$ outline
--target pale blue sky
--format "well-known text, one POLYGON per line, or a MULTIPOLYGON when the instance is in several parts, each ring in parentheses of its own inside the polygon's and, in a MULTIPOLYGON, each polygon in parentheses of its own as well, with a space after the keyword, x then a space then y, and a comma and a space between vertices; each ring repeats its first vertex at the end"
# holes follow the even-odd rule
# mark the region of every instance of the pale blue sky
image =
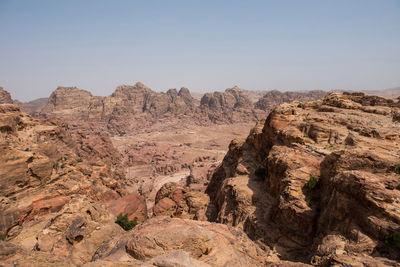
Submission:
POLYGON ((400 0, 338 0, 206 1, 145 0, 141 1, 56 1, 52 0, 18 1, 0 0, 0 84, 17 99, 26 100, 47 96, 58 86, 75 86, 88 90, 97 95, 110 95, 119 84, 132 84, 139 80, 157 91, 185 86, 194 91, 203 91, 223 90, 234 85, 250 90, 269 89, 295 90, 306 89, 380 89, 400 86, 400 0))

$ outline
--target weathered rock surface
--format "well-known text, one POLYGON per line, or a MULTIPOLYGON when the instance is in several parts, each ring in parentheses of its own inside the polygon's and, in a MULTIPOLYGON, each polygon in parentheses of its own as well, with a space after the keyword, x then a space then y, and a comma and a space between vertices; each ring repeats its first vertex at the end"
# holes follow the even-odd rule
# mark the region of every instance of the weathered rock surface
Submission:
POLYGON ((39 114, 41 110, 48 102, 48 98, 47 97, 45 98, 40 98, 27 102, 23 102, 16 100, 13 101, 13 103, 18 105, 21 109, 23 112, 31 114, 39 114))
POLYGON ((276 91, 270 92, 255 106, 246 91, 235 86, 224 91, 204 94, 199 102, 192 96, 187 88, 181 88, 179 92, 175 89, 171 89, 166 92, 155 92, 143 84, 139 82, 133 86, 124 85, 118 86, 114 93, 106 97, 93 96, 90 92, 73 87, 59 87, 51 94, 47 105, 40 110, 40 115, 48 117, 57 117, 74 123, 81 128, 85 127, 97 131, 107 131, 113 134, 120 134, 142 132, 155 125, 159 128, 179 127, 183 124, 208 125, 212 123, 231 123, 256 121, 266 115, 265 112, 278 104, 300 98, 305 99, 315 99, 323 96, 322 91, 312 91, 308 93, 293 93, 289 92, 283 93, 276 91))
POLYGON ((128 214, 129 221, 134 219, 138 222, 142 222, 147 216, 147 209, 146 202, 143 196, 135 193, 132 193, 121 198, 113 200, 107 203, 108 207, 115 216, 128 214))
POLYGON ((398 168, 400 161, 400 138, 399 123, 396 119, 399 103, 361 94, 342 94, 332 93, 320 101, 284 104, 274 109, 265 122, 257 125, 252 131, 246 140, 233 140, 222 164, 216 171, 207 189, 213 203, 209 206, 217 209, 210 218, 215 221, 238 227, 244 230, 251 238, 272 248, 279 253, 281 259, 309 262, 319 266, 328 266, 338 264, 349 264, 352 259, 360 264, 372 266, 396 266, 393 260, 400 260, 399 251, 392 245, 384 243, 387 237, 400 230, 400 193, 399 189, 400 179, 398 168))
POLYGON ((7 104, 12 104, 13 102, 12 98, 11 97, 10 93, 4 90, 3 87, 0 87, 0 104, 9 103, 7 104))
POLYGON ((84 136, 72 136, 65 125, 57 119, 47 120, 42 120, 20 112, 18 105, 0 104, 0 110, 0 169, 0 233, 8 238, 16 238, 23 229, 25 224, 49 214, 57 213, 70 202, 70 196, 76 194, 86 196, 95 201, 105 202, 119 198, 121 194, 125 194, 118 181, 119 177, 116 166, 117 158, 113 158, 117 153, 107 138, 93 137, 97 144, 91 145, 84 136), (96 150, 97 146, 105 150, 96 150))
POLYGON ((283 103, 289 103, 296 100, 301 101, 306 101, 317 100, 322 98, 328 93, 320 90, 315 90, 303 92, 282 92, 275 90, 273 90, 266 93, 255 103, 255 107, 262 110, 266 111, 270 111, 277 106, 283 103))
POLYGON ((254 243, 241 230, 222 224, 196 221, 185 219, 162 217, 152 218, 120 237, 113 239, 101 246, 92 258, 93 262, 83 265, 88 267, 107 266, 140 266, 174 266, 178 267, 205 266, 302 266, 311 266, 306 264, 280 261, 275 252, 261 249, 254 243))
POLYGON ((175 217, 189 219, 201 220, 203 221, 207 220, 206 214, 208 203, 209 205, 209 199, 208 195, 202 192, 192 191, 186 187, 182 187, 175 183, 171 182, 163 185, 157 193, 155 200, 155 205, 153 210, 156 217, 161 215, 175 217))

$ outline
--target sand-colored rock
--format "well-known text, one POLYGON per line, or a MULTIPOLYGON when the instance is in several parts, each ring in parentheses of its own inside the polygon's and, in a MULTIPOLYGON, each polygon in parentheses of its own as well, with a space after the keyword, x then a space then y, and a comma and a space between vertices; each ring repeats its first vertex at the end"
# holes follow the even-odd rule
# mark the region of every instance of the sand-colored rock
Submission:
POLYGON ((10 93, 4 90, 3 87, 0 87, 0 104, 6 104, 4 103, 12 104, 13 102, 12 98, 11 97, 10 93))
POLYGON ((242 228, 253 240, 260 241, 277 251, 282 259, 309 262, 323 266, 342 261, 345 265, 351 257, 365 263, 375 262, 376 266, 386 266, 384 257, 394 260, 399 259, 398 251, 384 242, 387 237, 398 230, 400 226, 399 207, 400 192, 397 188, 400 177, 393 169, 399 164, 400 139, 399 125, 392 115, 399 111, 398 103, 360 94, 342 94, 332 93, 320 101, 283 104, 273 110, 262 127, 256 126, 246 140, 233 140, 221 166, 216 170, 207 190, 212 200, 210 207, 215 207, 216 211, 212 213, 210 219, 242 228), (326 243, 324 238, 331 235, 340 237, 343 244, 336 249, 341 251, 340 261, 331 251, 336 243, 326 243), (314 179, 318 181, 313 188, 309 181, 314 179), (325 248, 317 248, 319 244, 327 244, 325 248))
POLYGON ((266 261, 266 253, 253 244, 244 233, 240 231, 225 225, 172 218, 158 217, 148 221, 132 230, 132 235, 127 244, 127 252, 135 258, 141 260, 155 257, 169 251, 182 250, 186 251, 193 258, 213 266, 260 266, 266 261))
POLYGON ((128 214, 129 221, 135 219, 139 222, 142 222, 147 216, 147 211, 146 202, 143 196, 141 196, 135 193, 133 193, 123 197, 113 200, 107 203, 108 207, 115 216, 128 214))

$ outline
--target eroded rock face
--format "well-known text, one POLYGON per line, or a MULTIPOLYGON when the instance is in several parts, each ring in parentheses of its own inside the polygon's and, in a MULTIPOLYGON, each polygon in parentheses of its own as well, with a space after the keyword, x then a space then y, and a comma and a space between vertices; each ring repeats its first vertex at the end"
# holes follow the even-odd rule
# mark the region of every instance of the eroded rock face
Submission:
POLYGON ((138 83, 133 86, 118 86, 114 93, 110 96, 104 97, 92 96, 89 92, 74 87, 70 88, 59 87, 54 91, 50 97, 47 105, 41 109, 41 115, 48 117, 59 117, 76 124, 81 128, 88 128, 97 131, 105 130, 115 133, 123 134, 128 131, 138 131, 162 118, 167 118, 178 115, 183 116, 187 115, 194 116, 195 102, 188 89, 182 88, 178 93, 175 89, 171 89, 166 93, 156 93, 142 83, 138 83))
POLYGON ((256 121, 260 117, 262 113, 257 113, 253 108, 253 104, 248 96, 244 90, 236 86, 232 88, 227 89, 223 92, 206 93, 201 99, 200 104, 200 109, 207 114, 208 118, 213 122, 218 123, 225 122, 223 123, 229 122, 230 123, 242 121, 256 121))
POLYGON ((7 104, 12 104, 13 102, 12 98, 11 97, 10 93, 4 90, 3 87, 0 87, 0 104, 9 103, 7 104))
POLYGON ((328 92, 318 90, 314 90, 305 92, 281 92, 276 90, 272 90, 267 92, 266 94, 255 103, 255 107, 262 110, 266 111, 270 111, 277 106, 283 103, 289 103, 296 100, 301 101, 306 101, 317 100, 323 98, 328 92))
POLYGON ((126 247, 127 252, 135 258, 142 260, 155 257, 170 251, 177 251, 182 250, 189 253, 190 257, 194 259, 208 264, 211 266, 261 266, 266 260, 266 253, 260 249, 241 231, 225 225, 206 222, 202 222, 173 218, 159 217, 148 221, 134 229, 131 236, 128 241, 126 247))
POLYGON ((47 215, 57 213, 70 202, 72 194, 83 195, 95 201, 104 202, 119 198, 124 192, 120 185, 116 164, 118 157, 109 140, 94 136, 96 142, 81 135, 77 136, 71 134, 63 123, 57 119, 45 120, 36 118, 21 112, 18 106, 9 104, 0 104, 0 111, 0 162, 0 234, 5 235, 7 240, 17 238, 20 232, 24 230, 30 222, 47 215), (95 149, 99 146, 105 150, 95 149))
POLYGON ((171 182, 163 185, 157 193, 155 200, 155 204, 153 210, 155 216, 161 216, 161 215, 181 218, 190 219, 200 220, 204 221, 207 220, 206 214, 207 208, 209 204, 209 199, 208 195, 202 192, 195 191, 191 191, 190 188, 182 187, 175 183, 171 182))
POLYGON ((253 240, 258 240, 271 247, 279 253, 282 259, 311 262, 316 265, 325 266, 332 264, 347 264, 352 257, 361 263, 393 266, 393 260, 399 260, 399 251, 384 242, 387 237, 400 229, 400 192, 398 188, 400 177, 394 170, 400 162, 400 137, 399 124, 394 117, 399 113, 398 103, 360 94, 343 94, 331 93, 320 101, 283 104, 272 111, 263 125, 259 124, 254 128, 246 140, 233 140, 222 164, 216 171, 207 189, 216 210, 210 219, 242 228, 253 240))

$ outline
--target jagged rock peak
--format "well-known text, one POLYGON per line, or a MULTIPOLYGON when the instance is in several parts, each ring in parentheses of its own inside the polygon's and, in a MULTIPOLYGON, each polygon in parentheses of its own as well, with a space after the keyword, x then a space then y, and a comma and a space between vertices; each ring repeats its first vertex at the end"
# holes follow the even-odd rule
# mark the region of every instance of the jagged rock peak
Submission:
POLYGON ((170 89, 167 91, 168 96, 169 95, 174 96, 178 96, 178 93, 176 89, 174 88, 170 89))
POLYGON ((4 90, 3 87, 0 87, 0 103, 13 103, 10 93, 4 90))
POLYGON ((115 91, 112 95, 114 97, 118 96, 121 94, 128 94, 134 92, 152 92, 152 90, 141 82, 138 82, 134 85, 121 85, 117 87, 115 91))
POLYGON ((75 86, 67 87, 62 86, 58 86, 55 91, 53 91, 52 95, 50 97, 55 94, 69 94, 82 93, 87 94, 91 96, 92 96, 91 92, 83 89, 81 89, 75 86))
POLYGON ((182 87, 179 91, 178 95, 179 94, 181 96, 186 95, 190 95, 191 97, 191 94, 188 88, 184 87, 182 87))

